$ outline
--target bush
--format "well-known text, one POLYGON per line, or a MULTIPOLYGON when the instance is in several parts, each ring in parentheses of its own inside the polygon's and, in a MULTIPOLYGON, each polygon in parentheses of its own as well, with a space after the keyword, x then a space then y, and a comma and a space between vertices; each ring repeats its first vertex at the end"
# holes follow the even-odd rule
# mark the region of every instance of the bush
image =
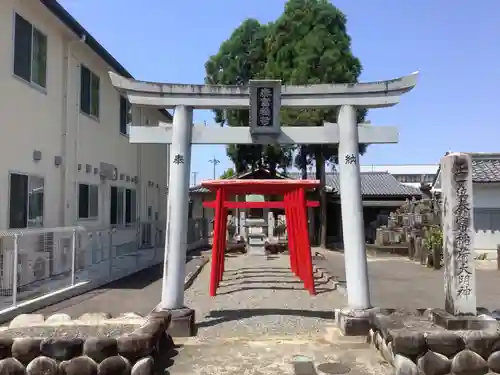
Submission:
POLYGON ((442 248, 443 244, 443 233, 440 225, 434 225, 429 228, 429 229, 426 235, 425 240, 425 246, 430 252, 433 248, 435 246, 439 248, 442 248))

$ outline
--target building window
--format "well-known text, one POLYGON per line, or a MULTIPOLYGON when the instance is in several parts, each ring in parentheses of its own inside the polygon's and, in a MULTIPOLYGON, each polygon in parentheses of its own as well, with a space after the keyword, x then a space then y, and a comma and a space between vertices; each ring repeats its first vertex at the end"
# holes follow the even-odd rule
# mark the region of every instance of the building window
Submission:
POLYGON ((14 74, 19 77, 29 82, 34 83, 41 87, 46 88, 47 70, 47 37, 30 23, 18 14, 15 15, 14 56, 14 74))
POLYGON ((136 222, 136 191, 132 189, 127 189, 113 186, 111 187, 110 218, 110 224, 115 225, 126 224, 130 224, 136 222))
POLYGON ((124 135, 128 135, 129 133, 129 126, 132 121, 131 105, 130 104, 126 98, 120 96, 120 133, 124 135))
POLYGON ((99 197, 98 192, 98 185, 79 184, 78 203, 78 219, 94 219, 98 218, 98 201, 99 197))
POLYGON ((81 111, 86 114, 94 117, 99 119, 100 103, 100 78, 86 67, 82 65, 81 68, 81 75, 80 98, 80 103, 81 111))
POLYGON ((22 228, 43 227, 44 197, 44 179, 40 177, 14 173, 10 173, 10 179, 9 190, 10 194, 9 199, 9 228, 13 229, 22 228))

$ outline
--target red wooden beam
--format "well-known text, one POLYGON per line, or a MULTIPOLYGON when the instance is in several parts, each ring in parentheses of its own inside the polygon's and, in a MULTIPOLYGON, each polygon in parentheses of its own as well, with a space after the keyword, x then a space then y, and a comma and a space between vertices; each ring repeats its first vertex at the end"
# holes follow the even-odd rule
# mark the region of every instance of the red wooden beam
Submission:
MULTIPOLYGON (((254 202, 248 202, 228 201, 223 202, 225 208, 233 209, 242 208, 277 208, 284 209, 286 205, 284 201, 276 201, 254 202)), ((203 202, 203 207, 208 208, 215 208, 217 203, 214 201, 210 201, 208 202, 203 202)), ((319 201, 307 201, 307 207, 319 207, 319 201)))
POLYGON ((240 187, 249 186, 253 187, 262 186, 274 186, 296 188, 314 188, 320 185, 320 180, 310 180, 278 179, 275 180, 271 179, 240 179, 242 180, 234 179, 221 179, 219 180, 205 180, 201 182, 201 186, 208 188, 214 188, 221 187, 225 188, 232 187, 240 187))
POLYGON ((210 180, 201 182, 201 186, 205 187, 212 191, 216 191, 220 188, 224 188, 225 192, 230 195, 239 194, 262 194, 266 195, 273 194, 284 194, 285 192, 292 191, 299 188, 303 188, 309 190, 316 188, 320 184, 319 180, 274 180, 270 179, 260 180, 253 179, 239 180, 223 179, 225 180, 210 180))

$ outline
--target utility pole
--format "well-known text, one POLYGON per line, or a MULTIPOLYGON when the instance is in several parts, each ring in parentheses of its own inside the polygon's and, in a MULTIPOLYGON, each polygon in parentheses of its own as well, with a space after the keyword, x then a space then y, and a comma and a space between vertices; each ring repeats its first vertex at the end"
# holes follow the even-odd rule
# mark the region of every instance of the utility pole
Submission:
POLYGON ((197 180, 197 176, 198 172, 192 172, 193 178, 193 186, 196 186, 197 180))
POLYGON ((216 159, 215 155, 213 158, 208 161, 213 164, 213 178, 215 181, 216 177, 216 167, 220 162, 220 160, 216 159))

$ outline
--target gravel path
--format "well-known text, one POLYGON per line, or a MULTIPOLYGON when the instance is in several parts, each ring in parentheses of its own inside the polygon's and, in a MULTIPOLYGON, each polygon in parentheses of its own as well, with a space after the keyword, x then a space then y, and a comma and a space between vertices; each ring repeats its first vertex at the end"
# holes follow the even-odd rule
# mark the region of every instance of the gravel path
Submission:
POLYGON ((289 258, 285 255, 267 259, 265 257, 240 255, 226 258, 226 270, 217 297, 210 297, 208 292, 210 264, 206 265, 194 284, 186 292, 186 305, 196 310, 200 339, 230 337, 306 335, 315 335, 323 329, 326 323, 333 323, 334 308, 345 306, 345 297, 333 289, 331 282, 325 278, 316 280, 317 296, 310 296, 301 283, 289 270, 289 258))

